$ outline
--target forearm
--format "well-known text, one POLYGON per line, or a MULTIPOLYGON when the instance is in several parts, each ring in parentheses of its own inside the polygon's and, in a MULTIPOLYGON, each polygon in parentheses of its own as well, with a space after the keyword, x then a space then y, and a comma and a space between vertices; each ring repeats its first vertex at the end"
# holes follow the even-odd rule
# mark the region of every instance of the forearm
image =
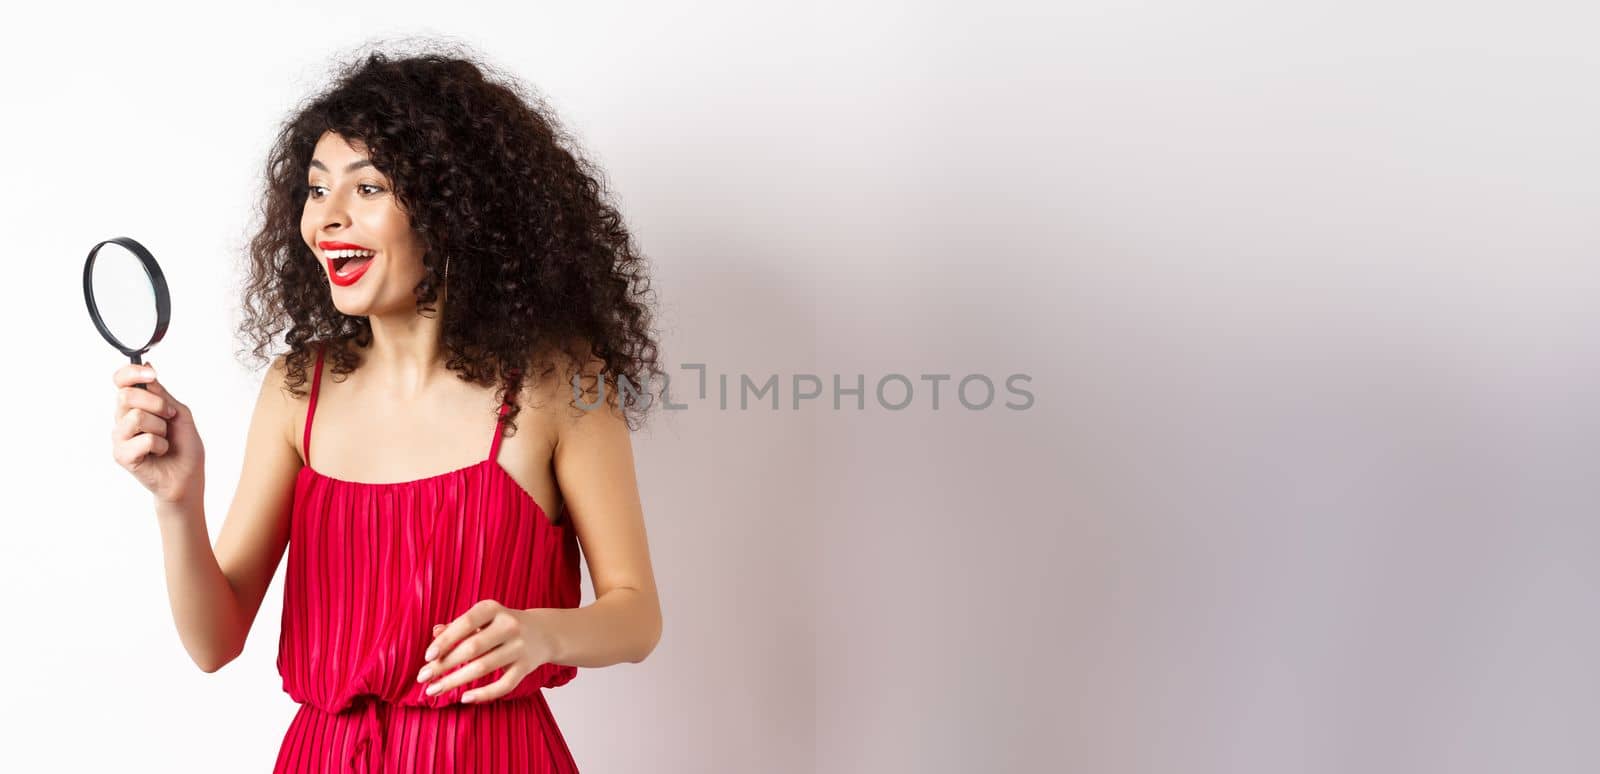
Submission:
POLYGON ((638 663, 648 656, 659 640, 662 626, 658 600, 655 594, 630 588, 619 588, 609 591, 591 604, 577 608, 538 608, 536 613, 544 617, 554 653, 551 663, 589 668, 603 667, 623 662, 638 663))
POLYGON ((241 633, 241 617, 236 595, 219 565, 208 534, 202 506, 157 503, 157 513, 162 542, 169 601, 180 639, 190 656, 203 671, 214 672, 237 656, 243 640, 241 633))

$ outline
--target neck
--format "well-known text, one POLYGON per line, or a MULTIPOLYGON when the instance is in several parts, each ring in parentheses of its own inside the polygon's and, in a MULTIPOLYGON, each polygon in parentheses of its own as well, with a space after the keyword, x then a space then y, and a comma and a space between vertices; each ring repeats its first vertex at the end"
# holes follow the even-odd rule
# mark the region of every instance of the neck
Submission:
POLYGON ((403 313, 368 316, 372 334, 370 345, 364 349, 362 370, 386 386, 385 391, 394 397, 405 399, 421 394, 449 373, 443 366, 445 358, 441 323, 445 298, 442 289, 439 300, 434 306, 438 311, 425 317, 417 313, 415 308, 403 313))

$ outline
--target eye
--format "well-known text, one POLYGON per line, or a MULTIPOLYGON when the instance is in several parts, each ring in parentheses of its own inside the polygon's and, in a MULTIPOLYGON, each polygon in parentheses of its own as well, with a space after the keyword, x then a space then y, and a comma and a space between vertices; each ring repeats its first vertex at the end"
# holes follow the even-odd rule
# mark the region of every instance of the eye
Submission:
MULTIPOLYGON (((325 190, 323 186, 310 185, 308 188, 308 197, 312 199, 317 199, 321 197, 317 192, 319 190, 325 190)), ((359 189, 373 189, 374 194, 384 190, 381 186, 370 184, 361 184, 356 187, 359 189)))

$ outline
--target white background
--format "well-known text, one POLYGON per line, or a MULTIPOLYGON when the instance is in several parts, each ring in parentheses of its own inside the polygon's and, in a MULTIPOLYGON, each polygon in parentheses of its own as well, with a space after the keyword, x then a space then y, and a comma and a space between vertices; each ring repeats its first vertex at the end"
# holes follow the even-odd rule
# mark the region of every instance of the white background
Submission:
POLYGON ((1166 2, 753 4, 358 3, 29 5, 1 28, 0 243, 6 248, 5 534, 0 544, 0 729, 9 771, 268 771, 293 711, 274 668, 283 577, 273 582, 242 657, 213 675, 193 667, 172 627, 150 497, 110 459, 113 352, 83 312, 78 276, 88 247, 113 235, 137 237, 164 263, 175 299, 171 332, 149 358, 198 418, 208 454, 207 516, 214 536, 230 501, 259 374, 234 359, 240 263, 275 126, 321 82, 330 62, 369 40, 441 33, 539 88, 603 169, 656 272, 668 364, 705 363, 712 375, 866 377, 868 408, 720 409, 714 392, 636 436, 636 453, 665 619, 664 640, 646 662, 588 671, 547 696, 584 772, 1582 772, 1600 765, 1596 392, 1600 103, 1592 10, 1583 3, 1166 2), (969 374, 1030 374, 1031 408, 963 410, 948 388, 969 374), (937 411, 924 391, 904 412, 876 406, 871 387, 884 374, 950 374, 937 411))

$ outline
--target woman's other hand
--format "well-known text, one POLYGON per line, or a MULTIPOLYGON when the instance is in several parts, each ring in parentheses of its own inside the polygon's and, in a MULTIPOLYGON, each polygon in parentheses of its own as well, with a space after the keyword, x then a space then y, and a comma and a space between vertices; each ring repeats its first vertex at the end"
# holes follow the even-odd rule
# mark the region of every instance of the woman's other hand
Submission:
POLYGON ((529 674, 554 657, 554 647, 548 614, 559 614, 561 610, 536 608, 528 610, 508 608, 493 600, 482 600, 448 625, 433 627, 433 640, 425 657, 427 661, 416 681, 429 684, 424 693, 435 695, 488 675, 498 669, 504 669, 503 674, 493 682, 462 694, 460 700, 466 703, 491 701, 507 694, 529 674))

